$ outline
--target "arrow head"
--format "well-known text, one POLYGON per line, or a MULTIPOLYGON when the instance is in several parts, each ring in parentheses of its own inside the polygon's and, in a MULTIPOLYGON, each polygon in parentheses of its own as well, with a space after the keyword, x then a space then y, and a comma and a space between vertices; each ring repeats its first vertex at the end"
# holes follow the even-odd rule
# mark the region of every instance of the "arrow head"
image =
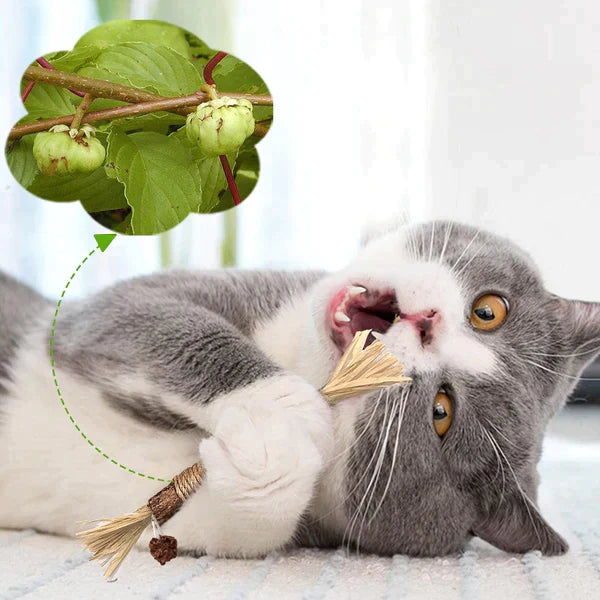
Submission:
POLYGON ((101 252, 105 252, 105 251, 115 238, 117 234, 94 234, 94 237, 101 252))

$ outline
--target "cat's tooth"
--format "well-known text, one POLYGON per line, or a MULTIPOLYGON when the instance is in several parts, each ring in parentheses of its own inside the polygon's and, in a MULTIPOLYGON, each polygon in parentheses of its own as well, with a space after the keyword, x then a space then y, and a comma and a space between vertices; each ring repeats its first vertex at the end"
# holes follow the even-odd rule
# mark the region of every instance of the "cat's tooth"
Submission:
POLYGON ((349 296, 352 297, 359 295, 366 292, 367 291, 365 287, 359 286, 348 286, 347 288, 349 296))
POLYGON ((378 340, 382 340, 384 335, 379 332, 375 331, 371 331, 371 335, 377 339, 378 340))
POLYGON ((336 321, 339 322, 343 322, 345 323, 350 322, 350 318, 344 313, 340 311, 337 311, 334 316, 336 321))

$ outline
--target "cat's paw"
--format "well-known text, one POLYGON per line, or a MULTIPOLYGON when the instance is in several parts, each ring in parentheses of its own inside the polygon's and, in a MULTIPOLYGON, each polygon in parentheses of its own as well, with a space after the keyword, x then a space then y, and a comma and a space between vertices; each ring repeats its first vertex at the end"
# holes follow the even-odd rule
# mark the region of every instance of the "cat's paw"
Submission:
POLYGON ((298 521, 312 498, 318 477, 331 452, 332 432, 330 408, 317 391, 301 379, 293 376, 282 376, 259 382, 230 395, 222 406, 212 407, 217 411, 213 418, 211 435, 199 444, 200 457, 206 468, 206 478, 202 487, 211 499, 210 517, 215 533, 206 538, 206 550, 211 553, 248 556, 278 548, 290 541, 298 521))
POLYGON ((289 373, 260 380, 248 386, 215 400, 206 406, 201 424, 205 429, 218 438, 236 438, 236 420, 240 428, 240 432, 245 429, 244 425, 245 419, 250 419, 255 425, 257 433, 266 440, 270 437, 283 440, 283 432, 287 426, 291 426, 295 433, 306 435, 311 439, 323 460, 327 460, 331 455, 333 444, 332 415, 330 406, 320 393, 314 387, 298 376, 289 373), (278 431, 272 428, 279 422, 281 426, 278 431))

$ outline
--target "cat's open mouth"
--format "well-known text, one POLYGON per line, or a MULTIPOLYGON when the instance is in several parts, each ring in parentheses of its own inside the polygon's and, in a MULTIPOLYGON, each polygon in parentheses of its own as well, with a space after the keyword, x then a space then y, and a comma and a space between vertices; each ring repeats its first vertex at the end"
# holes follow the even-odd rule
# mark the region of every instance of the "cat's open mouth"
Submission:
MULTIPOLYGON (((389 289, 366 288, 357 283, 343 288, 336 293, 330 302, 327 313, 327 319, 332 339, 341 351, 344 351, 351 341, 356 332, 369 329, 374 332, 385 333, 394 322, 398 313, 397 299, 393 290, 389 289)), ((371 343, 375 338, 370 334, 367 344, 371 343)))

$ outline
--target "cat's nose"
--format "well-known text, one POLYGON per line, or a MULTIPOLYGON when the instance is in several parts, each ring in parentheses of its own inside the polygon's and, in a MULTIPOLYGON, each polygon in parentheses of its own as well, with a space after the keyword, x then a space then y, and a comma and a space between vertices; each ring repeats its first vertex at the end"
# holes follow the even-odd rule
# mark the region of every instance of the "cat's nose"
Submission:
POLYGON ((409 314, 399 313, 399 320, 408 322, 414 326, 419 335, 423 346, 429 345, 433 341, 436 328, 441 320, 441 315, 436 309, 429 309, 420 312, 409 314))

